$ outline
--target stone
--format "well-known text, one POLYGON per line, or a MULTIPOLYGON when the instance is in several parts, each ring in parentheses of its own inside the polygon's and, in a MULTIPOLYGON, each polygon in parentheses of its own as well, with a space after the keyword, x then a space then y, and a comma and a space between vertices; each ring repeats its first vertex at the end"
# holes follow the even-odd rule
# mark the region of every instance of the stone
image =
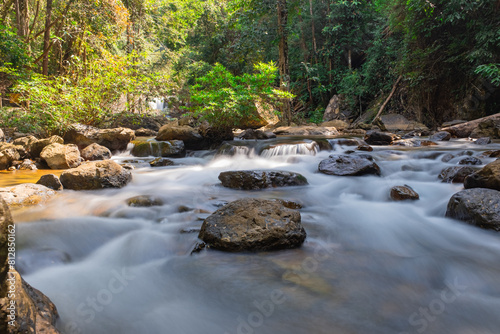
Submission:
POLYGON ((330 142, 334 147, 337 146, 359 146, 360 144, 360 142, 359 141, 355 139, 343 138, 340 138, 336 139, 330 140, 330 142))
POLYGON ((5 146, 4 147, 0 149, 0 170, 8 169, 12 164, 15 161, 20 159, 21 157, 17 150, 13 147, 5 146))
POLYGON ((163 157, 184 157, 186 154, 184 142, 180 140, 161 141, 151 140, 143 141, 137 140, 133 142, 134 146, 131 151, 131 155, 138 157, 146 157, 150 156, 163 157))
POLYGON ((253 190, 258 189, 292 186, 298 186, 307 185, 308 183, 306 178, 300 174, 286 171, 264 170, 244 170, 242 171, 228 171, 220 173, 219 177, 218 177, 224 187, 235 189, 253 190))
POLYGON ((36 163, 29 159, 24 159, 20 165, 19 165, 18 169, 21 170, 36 170, 38 169, 36 165, 36 163))
POLYGON ((500 191, 489 189, 478 188, 474 189, 467 189, 459 192, 453 195, 450 200, 447 207, 446 216, 452 218, 464 221, 472 225, 487 229, 491 229, 496 231, 500 231, 500 191))
POLYGON ((129 170, 125 169, 113 160, 105 160, 101 161, 88 162, 76 168, 67 170, 62 173, 60 177, 60 181, 65 189, 80 190, 90 190, 108 188, 120 188, 125 186, 132 180, 132 176, 129 170))
POLYGON ((398 146, 413 147, 436 146, 438 144, 433 141, 427 140, 422 140, 414 138, 408 138, 410 139, 405 139, 397 140, 392 143, 392 145, 398 146))
POLYGON ((249 129, 247 129, 237 136, 237 138, 242 139, 269 139, 276 138, 276 135, 272 132, 267 132, 259 130, 249 129))
POLYGON ((212 248, 231 252, 250 251, 265 251, 294 248, 301 246, 306 237, 306 233, 301 223, 301 216, 299 211, 287 208, 278 201, 248 198, 234 201, 219 209, 204 220, 198 237, 212 248))
POLYGON ((8 237, 9 231, 13 231, 14 223, 7 204, 0 196, 0 320, 0 333, 10 334, 29 333, 60 334, 55 326, 59 316, 55 305, 44 295, 39 291, 29 285, 15 269, 9 267, 8 262, 9 242, 8 237), (7 321, 9 312, 8 308, 11 301, 15 301, 15 313, 16 317, 13 327, 7 321), (14 297, 9 296, 9 290, 15 291, 14 297))
POLYGON ((41 177, 37 182, 36 184, 39 184, 56 191, 60 190, 64 189, 63 188, 62 184, 57 176, 53 174, 48 174, 41 176, 41 177))
POLYGON ((447 162, 451 161, 455 156, 452 154, 448 153, 446 154, 442 157, 441 161, 446 163, 447 162))
POLYGON ((186 149, 198 149, 203 146, 203 136, 195 129, 189 126, 174 126, 167 124, 161 127, 156 138, 157 141, 183 140, 186 149))
POLYGON ((351 176, 374 175, 380 176, 381 174, 379 166, 374 162, 371 156, 363 154, 353 154, 351 155, 331 155, 329 159, 326 159, 320 162, 318 168, 320 172, 328 175, 343 176, 351 176))
POLYGON ((486 120, 481 122, 474 128, 470 134, 471 139, 472 138, 481 138, 486 137, 495 138, 500 138, 500 121, 489 119, 491 120, 486 120))
POLYGON ((481 156, 483 156, 487 158, 500 158, 500 150, 497 150, 493 151, 487 151, 483 152, 481 156))
POLYGON ((371 130, 366 133, 366 134, 364 138, 365 142, 369 145, 391 145, 394 141, 399 139, 399 137, 393 133, 381 132, 377 130, 371 130))
POLYGON ((135 132, 128 128, 121 127, 109 129, 100 129, 90 126, 79 124, 72 124, 64 136, 65 143, 71 143, 77 145, 81 150, 94 143, 107 147, 110 151, 122 151, 126 150, 129 143, 135 139, 135 132))
POLYGON ((419 198, 419 194, 413 190, 410 186, 406 185, 402 186, 396 186, 391 188, 390 195, 391 199, 395 201, 414 200, 418 200, 419 198))
POLYGON ((360 144, 357 148, 357 150, 362 151, 370 152, 373 151, 373 147, 370 146, 366 144, 360 144))
POLYGON ((64 169, 75 168, 79 166, 81 162, 80 152, 77 146, 73 144, 64 145, 58 143, 54 143, 49 145, 45 147, 40 154, 40 157, 45 160, 48 165, 51 169, 64 169))
POLYGON ((342 131, 348 128, 349 128, 350 124, 348 122, 338 119, 334 120, 332 120, 324 122, 319 125, 322 127, 333 127, 337 129, 338 130, 342 131))
POLYGON ((386 131, 411 131, 416 130, 423 131, 428 129, 424 124, 413 121, 408 120, 407 118, 402 115, 398 114, 387 114, 381 116, 380 119, 386 131))
POLYGON ((463 167, 459 166, 451 166, 453 167, 448 167, 442 170, 438 178, 442 180, 442 182, 449 183, 463 183, 466 177, 472 174, 477 170, 473 168, 466 166, 463 167))
POLYGON ((148 195, 140 195, 127 199, 126 201, 127 205, 131 207, 145 207, 162 206, 165 202, 160 198, 148 195))
POLYGON ((481 160, 475 157, 468 157, 462 159, 457 163, 460 165, 482 165, 483 163, 481 160))
POLYGON ((18 146, 22 146, 29 152, 31 149, 31 145, 38 140, 37 138, 31 135, 27 136, 15 139, 12 143, 14 145, 18 146))
POLYGON ((273 131, 276 135, 299 136, 309 136, 313 135, 330 136, 335 136, 340 135, 336 128, 332 127, 305 126, 283 126, 277 128, 273 131))
POLYGON ((487 145, 491 143, 492 142, 490 137, 480 137, 482 138, 478 138, 474 143, 474 144, 479 145, 487 145))
POLYGON ((451 135, 449 132, 445 131, 441 131, 432 135, 429 139, 429 140, 434 141, 448 141, 451 139, 451 135))
POLYGON ((151 129, 141 128, 136 130, 135 131, 135 136, 138 137, 156 137, 158 133, 157 131, 151 129))
POLYGON ((464 185, 465 189, 476 188, 487 188, 491 189, 500 190, 500 160, 495 160, 485 166, 480 170, 472 174, 465 178, 464 185))
POLYGON ((0 142, 4 142, 5 140, 5 135, 2 129, 0 127, 0 142))
POLYGON ((89 161, 106 160, 111 159, 112 155, 111 151, 106 147, 98 144, 94 143, 84 148, 81 152, 81 157, 86 160, 89 161))
POLYGON ((48 138, 37 140, 31 143, 30 148, 30 153, 32 158, 38 158, 43 149, 47 146, 53 144, 57 143, 58 144, 64 144, 64 139, 59 136, 54 135, 48 138))
POLYGON ((45 202, 53 197, 56 193, 55 191, 44 186, 39 184, 25 183, 27 184, 22 184, 11 187, 0 188, 0 195, 7 203, 10 207, 15 208, 34 205, 40 204, 45 202))
POLYGON ((171 166, 175 164, 172 160, 164 158, 156 158, 150 162, 150 166, 153 167, 160 167, 171 166))

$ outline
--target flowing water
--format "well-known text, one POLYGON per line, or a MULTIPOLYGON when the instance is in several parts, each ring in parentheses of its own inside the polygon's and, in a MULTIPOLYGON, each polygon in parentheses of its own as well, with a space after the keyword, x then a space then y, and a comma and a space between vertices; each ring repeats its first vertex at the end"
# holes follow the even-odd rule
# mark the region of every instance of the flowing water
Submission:
MULTIPOLYGON (((500 149, 500 143, 481 147, 466 141, 455 141, 428 148, 377 147, 371 154, 382 169, 382 177, 336 177, 317 173, 318 163, 332 153, 339 153, 351 148, 335 145, 333 151, 320 151, 309 141, 303 142, 280 140, 236 142, 241 148, 228 155, 217 155, 213 152, 199 152, 194 156, 175 160, 180 165, 154 169, 147 167, 147 160, 137 161, 133 182, 124 189, 82 192, 67 191, 46 206, 15 214, 18 224, 18 267, 27 281, 47 295, 57 306, 61 319, 58 327, 64 333, 110 334, 203 333, 211 334, 242 333, 291 334, 352 333, 419 333, 488 334, 500 332, 500 234, 484 230, 444 217, 449 198, 461 189, 462 185, 441 183, 437 176, 443 168, 458 164, 459 156, 446 163, 440 160, 446 153, 465 154, 471 149, 477 157, 487 149, 500 149), (300 249, 273 252, 232 254, 211 250, 189 255, 198 241, 197 234, 204 218, 226 202, 243 197, 282 198, 300 202, 303 225, 309 235, 300 249), (219 185, 218 176, 223 170, 272 169, 299 172, 308 178, 309 186, 250 191, 225 189, 219 185), (392 202, 387 198, 391 186, 408 184, 420 194, 420 201, 392 202), (164 200, 164 206, 145 208, 128 207, 124 200, 137 195, 153 195, 164 200)), ((133 159, 124 154, 113 158, 120 161, 133 159)), ((482 159, 486 164, 494 159, 482 159)))

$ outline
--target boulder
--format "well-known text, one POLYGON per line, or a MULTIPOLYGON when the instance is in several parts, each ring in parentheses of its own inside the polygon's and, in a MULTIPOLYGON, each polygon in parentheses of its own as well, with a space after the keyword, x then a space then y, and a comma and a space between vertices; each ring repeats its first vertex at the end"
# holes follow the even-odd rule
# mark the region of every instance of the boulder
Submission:
POLYGON ((306 178, 300 174, 286 171, 264 170, 245 170, 241 171, 228 171, 220 173, 219 177, 218 177, 224 187, 235 189, 241 189, 248 190, 270 188, 290 186, 296 186, 307 185, 308 183, 306 178))
POLYGON ((280 121, 274 110, 273 106, 267 103, 261 101, 257 101, 252 105, 247 105, 247 116, 241 117, 235 125, 235 128, 243 129, 247 129, 251 128, 254 129, 260 128, 266 126, 271 126, 276 124, 280 121))
POLYGON ((62 173, 60 177, 60 181, 65 189, 80 190, 90 190, 108 188, 119 188, 123 187, 131 181, 132 177, 131 173, 113 160, 104 160, 100 161, 88 162, 76 168, 67 170, 62 173))
POLYGON ((15 139, 12 143, 14 145, 23 146, 28 152, 31 151, 31 145, 38 140, 37 138, 31 135, 27 136, 26 136, 15 139))
POLYGON ((221 250, 234 252, 243 251, 263 251, 294 248, 298 247, 305 241, 306 233, 301 223, 301 216, 299 211, 287 208, 279 201, 271 200, 244 198, 230 203, 217 210, 204 221, 198 237, 213 248, 221 250))
POLYGON ((334 95, 330 100, 323 114, 323 121, 326 122, 334 120, 347 119, 352 115, 352 111, 348 109, 349 107, 348 103, 343 95, 334 95))
POLYGON ((497 120, 489 119, 491 120, 486 120, 479 123, 476 128, 473 129, 470 135, 471 138, 481 138, 485 137, 496 138, 500 138, 500 119, 495 119, 497 120))
POLYGON ((395 201, 414 200, 418 200, 419 198, 419 194, 413 190, 410 186, 406 185, 402 186, 396 186, 391 188, 390 195, 391 199, 395 201))
POLYGON ((487 145, 491 143, 492 142, 490 137, 480 137, 482 138, 478 138, 474 143, 474 144, 479 145, 487 145))
POLYGON ((427 140, 422 140, 414 138, 408 138, 410 139, 406 139, 396 140, 391 144, 397 146, 414 147, 434 146, 438 145, 433 141, 427 140))
POLYGON ((5 136, 3 131, 0 127, 0 142, 4 142, 5 140, 5 136))
POLYGON ((0 170, 8 169, 12 164, 15 161, 20 159, 21 157, 17 150, 13 147, 4 146, 4 147, 0 149, 0 170))
POLYGON ((237 138, 242 139, 267 139, 276 138, 276 135, 272 132, 267 132, 259 130, 249 129, 247 129, 237 136, 237 138))
POLYGON ((465 178, 464 185, 465 189, 476 188, 487 188, 491 189, 500 190, 500 160, 495 160, 484 167, 480 170, 472 174, 465 178))
POLYGON ((81 152, 81 157, 86 160, 90 161, 105 160, 111 159, 112 155, 111 151, 106 147, 98 144, 94 143, 84 148, 81 152))
POLYGON ((500 158, 500 150, 496 150, 492 151, 487 151, 483 152, 481 156, 483 156, 489 158, 500 158))
POLYGON ((451 135, 449 132, 445 131, 441 131, 432 135, 429 139, 429 140, 434 141, 448 141, 451 139, 451 135))
POLYGON ((386 131, 410 131, 417 130, 422 131, 426 131, 429 129, 423 124, 415 121, 411 121, 402 115, 398 114, 387 114, 381 116, 380 119, 386 131))
POLYGON ((36 165, 36 163, 29 159, 24 159, 20 165, 18 167, 19 170, 36 170, 38 169, 36 165))
POLYGON ((112 151, 125 151, 128 145, 135 137, 135 133, 132 129, 122 127, 109 129, 100 129, 90 126, 79 124, 72 124, 63 139, 68 143, 76 144, 81 149, 83 149, 89 145, 96 143, 106 147, 112 151))
POLYGON ((0 320, 0 333, 10 334, 25 333, 33 333, 56 334, 60 333, 55 327, 59 315, 55 306, 47 297, 24 281, 19 273, 12 267, 8 265, 9 242, 8 238, 9 232, 14 230, 14 223, 6 202, 0 196, 0 320), (8 322, 10 313, 9 307, 13 302, 15 306, 15 320, 11 326, 8 322), (10 291, 15 291, 14 296, 9 296, 10 291))
POLYGON ((31 143, 30 148, 30 153, 32 158, 38 158, 43 149, 47 146, 53 144, 57 143, 58 144, 64 144, 64 139, 59 136, 54 135, 48 138, 37 140, 31 143))
POLYGON ((370 146, 366 144, 361 144, 356 148, 360 151, 364 151, 369 152, 373 151, 373 148, 370 146))
POLYGON ((470 224, 487 229, 492 229, 496 231, 500 231, 500 192, 492 189, 477 188, 475 189, 467 189, 459 192, 453 195, 450 200, 447 207, 446 216, 452 218, 464 221, 470 224))
POLYGON ((451 166, 453 167, 448 167, 442 170, 438 178, 442 180, 442 182, 449 183, 463 183, 466 177, 472 174, 477 170, 473 168, 466 166, 451 166))
POLYGON ((142 128, 135 130, 135 136, 138 137, 153 137, 157 136, 158 132, 151 129, 142 128))
POLYGON ((371 130, 366 133, 366 134, 364 138, 365 142, 369 145, 390 145, 396 140, 401 139, 396 135, 392 133, 382 132, 381 132, 377 130, 371 130))
POLYGON ((44 175, 38 180, 36 184, 39 184, 56 191, 64 189, 59 179, 56 175, 52 174, 47 174, 45 175, 44 175))
POLYGON ((320 172, 328 175, 345 176, 381 175, 380 169, 371 156, 364 154, 354 154, 350 155, 332 155, 327 159, 321 161, 318 167, 320 172))
POLYGON ((55 143, 49 145, 44 148, 40 154, 40 157, 45 160, 48 165, 51 169, 64 169, 75 168, 79 166, 81 162, 80 152, 77 146, 72 144, 64 145, 55 143))
POLYGON ((153 167, 160 167, 171 166, 175 164, 172 160, 164 158, 156 158, 150 162, 150 166, 153 167))
POLYGON ((331 136, 335 136, 340 135, 336 128, 332 127, 305 126, 283 126, 277 128, 273 131, 275 135, 298 136, 309 136, 314 135, 331 136))
POLYGON ((203 142, 203 136, 195 129, 189 126, 175 126, 168 124, 161 127, 156 138, 157 141, 162 141, 183 140, 186 149, 198 149, 205 146, 203 142))
POLYGON ((349 128, 349 123, 345 121, 338 119, 336 120, 332 120, 324 122, 319 125, 322 127, 333 127, 337 129, 338 130, 342 131, 348 128, 349 128))
POLYGON ((48 200, 53 197, 57 193, 55 191, 44 186, 39 184, 25 183, 27 184, 22 184, 11 187, 0 188, 0 195, 7 203, 11 207, 21 207, 35 205, 42 203, 48 200))
POLYGON ((481 160, 475 157, 467 157, 462 159, 457 163, 460 165, 482 165, 483 163, 481 160))
POLYGON ((131 207, 145 207, 162 206, 165 202, 161 199, 153 196, 147 195, 140 195, 127 199, 126 201, 127 205, 131 207))
POLYGON ((137 140, 133 142, 134 146, 131 151, 131 155, 138 157, 146 157, 150 156, 163 157, 184 157, 186 154, 184 143, 182 140, 159 141, 153 140, 141 141, 137 140))
POLYGON ((235 141, 231 143, 224 143, 219 147, 217 151, 216 156, 228 156, 243 155, 247 155, 251 152, 253 152, 253 148, 250 147, 245 145, 246 143, 241 142, 237 141, 235 141))

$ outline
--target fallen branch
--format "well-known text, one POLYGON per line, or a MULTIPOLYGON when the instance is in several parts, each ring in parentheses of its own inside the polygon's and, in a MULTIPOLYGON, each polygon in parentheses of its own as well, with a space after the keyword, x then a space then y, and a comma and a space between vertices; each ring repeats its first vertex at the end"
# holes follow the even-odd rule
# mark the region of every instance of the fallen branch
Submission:
POLYGON ((393 86, 391 91, 389 95, 379 110, 377 114, 371 123, 377 119, 379 118, 386 106, 394 94, 396 90, 397 86, 402 78, 402 75, 400 75, 397 79, 393 86))

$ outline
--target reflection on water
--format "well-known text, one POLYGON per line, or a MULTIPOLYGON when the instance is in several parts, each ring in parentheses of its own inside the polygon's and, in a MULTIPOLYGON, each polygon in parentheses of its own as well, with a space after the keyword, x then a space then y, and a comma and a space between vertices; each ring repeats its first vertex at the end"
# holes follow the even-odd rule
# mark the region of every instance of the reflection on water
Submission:
POLYGON ((35 183, 39 180, 41 176, 48 174, 54 174, 58 176, 64 171, 62 170, 20 170, 12 171, 0 170, 0 187, 6 187, 13 186, 24 183, 35 183))
MULTIPOLYGON (((43 208, 32 208, 30 214, 17 215, 18 222, 39 217, 38 221, 18 225, 18 264, 28 282, 49 296, 59 309, 61 320, 58 326, 63 333, 270 333, 381 333, 451 333, 455 334, 498 333, 500 298, 500 236, 444 217, 448 199, 462 186, 439 182, 437 176, 443 168, 455 164, 440 161, 444 155, 470 149, 479 154, 478 148, 464 141, 456 141, 429 148, 416 149, 380 147, 371 153, 382 169, 382 177, 335 177, 317 173, 318 163, 334 152, 321 151, 313 155, 281 155, 269 157, 240 155, 226 156, 201 155, 175 160, 181 165, 152 169, 139 162, 132 184, 120 190, 76 192, 69 191, 43 208), (282 198, 303 202, 302 219, 309 236, 301 249, 251 254, 231 254, 215 251, 189 255, 197 241, 197 233, 204 218, 226 202, 243 197, 282 198), (225 189, 219 185, 218 176, 221 171, 265 168, 298 172, 308 179, 310 186, 251 191, 225 189), (421 195, 417 202, 389 202, 388 197, 391 186, 408 184, 421 195), (124 203, 127 198, 145 194, 161 198, 165 205, 148 208, 130 208, 124 203)), ((334 146, 338 153, 351 148, 334 146)), ((121 155, 117 160, 131 159, 121 155)), ((494 159, 482 159, 486 164, 494 159)))

